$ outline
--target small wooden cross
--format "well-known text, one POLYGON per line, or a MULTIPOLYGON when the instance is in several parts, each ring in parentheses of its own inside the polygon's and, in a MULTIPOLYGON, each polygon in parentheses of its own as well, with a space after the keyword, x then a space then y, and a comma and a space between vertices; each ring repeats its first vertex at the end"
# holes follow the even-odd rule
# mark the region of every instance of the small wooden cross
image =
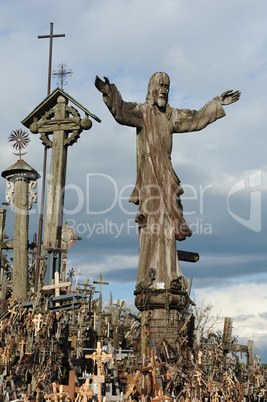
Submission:
POLYGON ((24 356, 25 352, 25 347, 26 343, 25 338, 22 338, 21 342, 20 343, 20 360, 22 360, 24 356))
POLYGON ((35 328, 35 336, 38 333, 41 328, 41 324, 43 320, 42 315, 40 312, 39 314, 35 315, 33 319, 31 320, 34 322, 35 328))
POLYGON ((198 369, 196 372, 197 381, 199 386, 201 387, 202 383, 201 384, 202 376, 202 375, 200 371, 198 369))
POLYGON ((99 310, 101 313, 102 309, 102 285, 106 285, 110 284, 107 282, 103 282, 102 279, 102 275, 100 272, 100 279, 99 281, 95 281, 94 279, 93 284, 100 284, 100 288, 99 303, 99 310))
POLYGON ((162 388, 159 388, 158 394, 159 395, 151 399, 151 402, 160 402, 170 401, 174 400, 170 397, 163 394, 163 392, 162 388))
POLYGON ((80 387, 76 397, 75 402, 81 402, 89 400, 87 399, 92 399, 93 395, 94 397, 94 392, 92 388, 90 388, 90 384, 89 379, 90 378, 86 379, 85 383, 80 387))
POLYGON ((127 373, 125 371, 124 375, 130 383, 125 396, 125 397, 127 401, 129 397, 132 393, 134 389, 135 386, 137 392, 141 397, 141 391, 137 384, 137 380, 140 373, 141 372, 137 370, 134 375, 134 377, 132 377, 127 373))
POLYGON ((259 372, 255 377, 255 378, 257 381, 257 388, 261 387, 260 386, 260 381, 259 381, 261 377, 259 374, 259 372))
POLYGON ((75 398, 75 393, 77 393, 80 391, 80 387, 75 386, 75 381, 76 383, 75 376, 75 372, 74 370, 70 370, 69 372, 69 376, 68 385, 60 385, 56 384, 57 389, 61 390, 68 393, 70 399, 72 402, 75 398))
POLYGON ((53 392, 52 394, 48 394, 44 395, 44 399, 48 401, 50 401, 52 400, 56 402, 61 402, 65 401, 68 397, 68 392, 63 391, 63 385, 60 385, 59 388, 59 392, 57 392, 57 388, 56 383, 54 383, 52 384, 53 388, 53 392))
POLYGON ((146 366, 141 368, 140 370, 142 373, 147 371, 151 372, 152 376, 152 380, 153 386, 154 396, 157 397, 158 395, 158 390, 160 387, 160 386, 157 381, 157 379, 156 368, 160 369, 158 368, 165 366, 165 362, 160 363, 156 364, 155 359, 154 351, 152 350, 150 351, 151 361, 151 365, 146 366))
POLYGON ((202 358, 203 352, 200 350, 199 349, 198 356, 198 365, 201 365, 202 363, 202 358))
POLYGON ((54 277, 55 278, 54 281, 55 283, 51 285, 46 285, 42 287, 42 290, 45 292, 49 292, 52 290, 56 291, 55 292, 55 296, 60 296, 60 289, 62 288, 66 288, 70 286, 71 284, 71 282, 59 282, 59 272, 55 272, 54 277))

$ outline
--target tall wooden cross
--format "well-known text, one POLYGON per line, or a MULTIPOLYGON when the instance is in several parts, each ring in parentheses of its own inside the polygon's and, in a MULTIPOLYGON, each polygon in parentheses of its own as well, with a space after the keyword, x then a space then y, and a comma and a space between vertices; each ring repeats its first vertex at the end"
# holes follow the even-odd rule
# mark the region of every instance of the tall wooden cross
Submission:
MULTIPOLYGON (((38 286, 39 275, 40 265, 41 247, 42 241, 43 219, 44 204, 45 194, 46 172, 47 158, 47 148, 45 145, 44 149, 43 168, 42 186, 41 201, 39 221, 38 236, 37 252, 36 275, 35 286, 35 290, 37 290, 38 286)), ((51 87, 51 80, 52 58, 52 52, 53 38, 60 37, 65 37, 65 34, 53 34, 53 23, 50 23, 50 35, 38 35, 38 39, 46 38, 50 38, 49 45, 49 53, 48 76, 48 80, 47 95, 50 95, 51 87)))
MULTIPOLYGON (((34 134, 39 134, 43 144, 48 148, 52 147, 52 152, 50 166, 50 172, 47 193, 47 204, 43 240, 43 250, 46 251, 50 247, 49 242, 54 248, 58 248, 58 245, 61 241, 62 226, 64 205, 65 185, 66 180, 68 147, 77 142, 83 130, 90 130, 92 123, 89 116, 100 122, 100 119, 85 108, 69 95, 58 87, 21 122, 34 134), (73 107, 68 105, 69 101, 84 112, 84 118, 82 119, 78 110, 73 107), (48 137, 52 136, 53 140, 48 137)), ((38 249, 41 237, 41 231, 39 231, 38 240, 38 249)), ((59 254, 58 262, 60 267, 61 254, 59 254)), ((44 280, 45 285, 51 284, 44 280)), ((38 253, 39 260, 42 256, 38 253)))
POLYGON ((38 35, 38 39, 47 38, 45 39, 49 38, 49 56, 48 75, 48 88, 47 95, 49 95, 51 90, 51 78, 52 60, 52 54, 53 38, 61 37, 65 37, 65 34, 54 34, 53 31, 53 23, 50 23, 50 34, 48 35, 38 35))
POLYGON ((106 285, 110 284, 107 282, 103 282, 102 279, 102 275, 100 272, 100 280, 98 281, 94 280, 93 283, 94 284, 100 284, 100 289, 99 304, 99 313, 103 312, 102 311, 102 285, 106 285))

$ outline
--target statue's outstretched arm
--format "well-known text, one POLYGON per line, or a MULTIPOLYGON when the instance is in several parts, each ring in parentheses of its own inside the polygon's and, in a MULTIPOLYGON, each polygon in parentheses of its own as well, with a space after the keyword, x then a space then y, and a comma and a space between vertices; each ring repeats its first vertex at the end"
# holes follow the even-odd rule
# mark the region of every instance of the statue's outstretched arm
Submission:
POLYGON ((228 90, 223 93, 222 94, 219 98, 220 101, 222 105, 228 105, 235 102, 239 100, 241 94, 240 91, 237 91, 233 92, 233 90, 228 90))
POLYGON ((107 96, 110 94, 111 90, 111 86, 108 78, 106 77, 104 77, 104 80, 106 81, 102 81, 98 76, 96 76, 95 83, 96 88, 104 95, 107 96))

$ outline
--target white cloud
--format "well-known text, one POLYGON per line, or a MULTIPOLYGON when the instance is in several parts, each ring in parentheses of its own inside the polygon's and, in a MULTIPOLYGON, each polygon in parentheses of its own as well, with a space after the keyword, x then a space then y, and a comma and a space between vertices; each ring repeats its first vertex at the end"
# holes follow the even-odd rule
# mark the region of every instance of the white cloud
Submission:
POLYGON ((128 268, 137 267, 138 261, 138 257, 136 256, 114 255, 109 256, 105 256, 102 262, 98 262, 94 263, 93 262, 79 266, 80 271, 85 275, 90 275, 92 276, 99 275, 99 273, 103 273, 108 272, 112 270, 127 270, 128 268))

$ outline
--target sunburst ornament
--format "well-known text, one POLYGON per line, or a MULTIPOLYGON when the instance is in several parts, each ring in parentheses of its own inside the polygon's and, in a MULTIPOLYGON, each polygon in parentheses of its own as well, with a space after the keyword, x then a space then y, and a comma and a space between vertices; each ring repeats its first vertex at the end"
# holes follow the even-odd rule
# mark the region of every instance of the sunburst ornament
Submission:
POLYGON ((26 154, 28 152, 22 153, 22 150, 26 148, 28 145, 30 141, 30 139, 29 134, 21 129, 17 129, 12 131, 8 138, 9 140, 9 142, 13 142, 15 143, 11 146, 17 151, 19 151, 19 153, 13 153, 16 155, 20 157, 20 161, 21 160, 21 156, 26 154))
POLYGON ((74 245, 77 238, 76 234, 72 228, 68 227, 64 227, 62 228, 61 241, 61 247, 63 248, 67 246, 68 247, 70 247, 74 245))

